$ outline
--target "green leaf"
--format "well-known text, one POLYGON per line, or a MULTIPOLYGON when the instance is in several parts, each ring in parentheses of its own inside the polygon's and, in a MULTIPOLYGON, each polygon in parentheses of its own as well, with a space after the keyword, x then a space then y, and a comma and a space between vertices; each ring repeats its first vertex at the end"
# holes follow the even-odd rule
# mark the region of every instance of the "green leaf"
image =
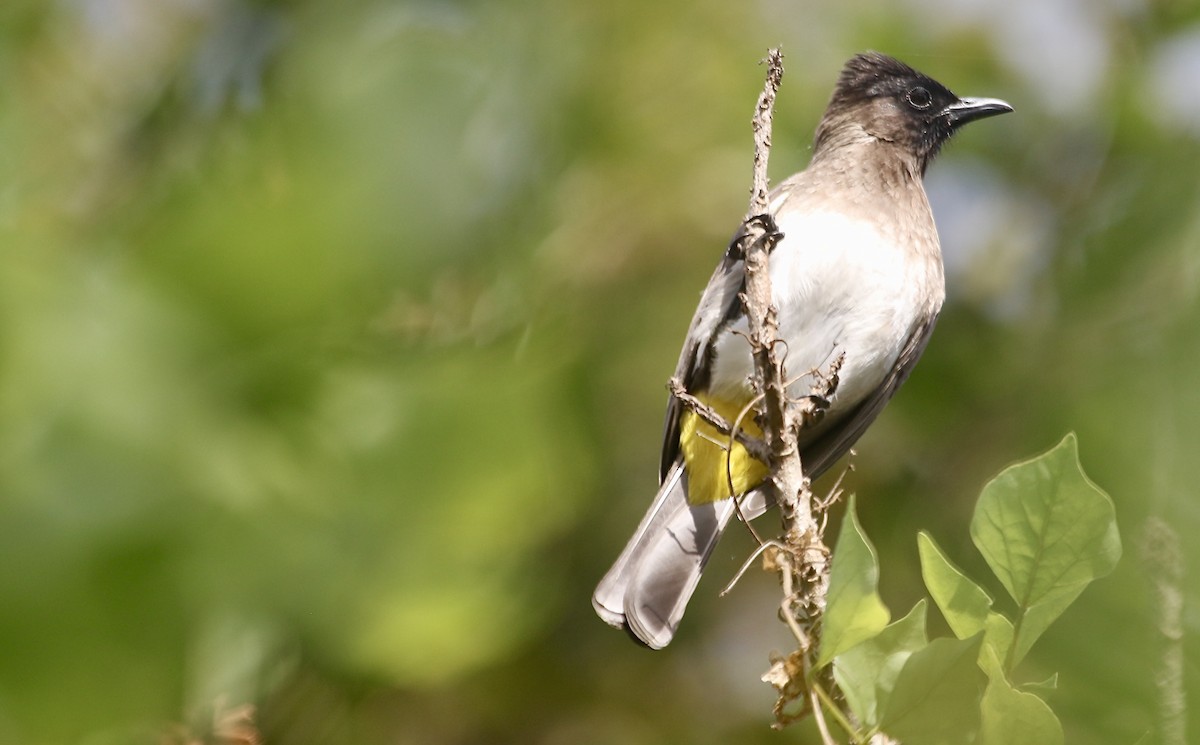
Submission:
POLYGON ((984 676, 977 663, 983 637, 982 633, 967 640, 942 638, 911 654, 896 679, 893 692, 884 706, 880 726, 883 732, 907 745, 959 745, 969 741, 980 725, 980 701, 984 686, 984 676))
POLYGON ((863 532, 856 515, 855 499, 852 494, 835 548, 831 569, 826 611, 817 664, 818 668, 828 664, 835 657, 859 643, 876 635, 889 623, 890 613, 877 592, 879 569, 874 549, 863 532))
POLYGON ((971 534, 975 543, 1018 606, 1013 643, 1004 667, 1010 671, 1048 626, 1070 605, 1090 582, 1111 572, 1122 554, 1112 500, 1085 476, 1079 463, 1076 438, 1069 433, 1060 444, 1042 456, 1007 468, 984 487, 971 523, 971 534))
POLYGON ((839 655, 834 661, 834 676, 851 709, 860 721, 872 728, 879 723, 879 714, 891 693, 897 676, 910 655, 927 645, 926 628, 927 602, 921 599, 905 617, 887 626, 882 632, 839 655))
POLYGON ((1003 660, 1007 659, 1012 646, 1014 634, 1014 627, 1011 621, 1001 614, 990 611, 987 617, 984 648, 994 650, 998 659, 1003 660))
POLYGON ((918 545, 923 579, 932 597, 958 639, 968 638, 985 629, 989 612, 992 605, 992 598, 951 562, 929 534, 923 531, 918 536, 918 545))
POLYGON ((1013 636, 1013 625, 1005 616, 990 609, 993 601, 989 595, 949 560, 931 536, 924 532, 918 534, 918 544, 924 581, 932 596, 957 638, 962 639, 968 638, 982 631, 986 631, 984 646, 995 650, 1000 659, 1004 659, 1011 647, 1013 636))
POLYGON ((985 649, 981 663, 988 676, 988 684, 981 703, 982 724, 980 734, 979 745, 1060 745, 1065 741, 1061 724, 1047 704, 1035 694, 1018 690, 1008 681, 999 658, 992 652, 985 649))

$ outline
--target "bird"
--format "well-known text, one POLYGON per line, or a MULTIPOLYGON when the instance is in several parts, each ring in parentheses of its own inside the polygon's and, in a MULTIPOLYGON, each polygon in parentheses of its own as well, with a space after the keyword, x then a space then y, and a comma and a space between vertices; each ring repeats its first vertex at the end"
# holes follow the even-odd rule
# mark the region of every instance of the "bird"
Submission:
MULTIPOLYGON (((789 384, 788 395, 806 396, 820 374, 838 360, 837 386, 822 406, 824 416, 800 433, 800 452, 806 475, 814 479, 832 466, 861 436, 908 377, 928 343, 946 295, 939 237, 923 184, 925 171, 951 136, 967 123, 1014 110, 1000 99, 958 97, 939 82, 892 57, 867 51, 846 61, 816 131, 809 166, 780 183, 769 195, 769 213, 783 235, 769 256, 769 274, 788 376, 808 371, 789 384)), ((766 466, 672 395, 667 405, 657 495, 630 540, 594 592, 593 607, 602 620, 629 633, 647 648, 662 649, 672 641, 707 561, 735 512, 751 520, 772 506, 761 485, 768 474, 766 466)), ((701 296, 683 344, 674 376, 688 392, 732 423, 753 398, 753 365, 744 312, 738 296, 744 285, 744 256, 736 234, 701 296)), ((741 420, 746 435, 763 435, 752 415, 741 420)))

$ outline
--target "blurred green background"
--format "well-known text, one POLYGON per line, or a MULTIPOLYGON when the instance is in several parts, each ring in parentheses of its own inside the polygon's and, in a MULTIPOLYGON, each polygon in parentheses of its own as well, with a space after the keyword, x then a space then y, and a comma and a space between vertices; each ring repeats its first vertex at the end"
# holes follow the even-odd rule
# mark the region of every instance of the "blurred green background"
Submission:
POLYGON ((916 375, 860 445, 848 483, 883 561, 883 594, 898 617, 921 595, 914 534, 925 528, 975 577, 988 577, 966 529, 978 488, 1005 464, 1041 451, 1076 429, 1086 470, 1115 498, 1127 551, 1117 574, 1091 587, 1024 663, 1026 681, 1061 673, 1052 701, 1073 744, 1154 742, 1160 646, 1142 536, 1148 515, 1164 518, 1184 541, 1186 684, 1196 700, 1200 505, 1200 6, 1184 0, 905 1, 896 3, 475 1, 6 0, 0 14, 0 743, 217 742, 212 719, 232 721, 247 703, 266 743, 816 743, 810 724, 771 733, 772 690, 757 679, 788 639, 775 617, 775 579, 752 571, 728 598, 715 597, 751 548, 740 530, 723 543, 674 645, 659 654, 640 649, 593 617, 589 594, 654 494, 664 391, 697 296, 744 210, 750 176, 750 117, 768 45, 783 44, 787 72, 778 106, 772 169, 777 180, 806 164, 811 134, 843 60, 868 47, 894 54, 964 94, 1005 97, 1017 113, 968 128, 933 167, 927 182, 945 245, 950 301, 916 375))

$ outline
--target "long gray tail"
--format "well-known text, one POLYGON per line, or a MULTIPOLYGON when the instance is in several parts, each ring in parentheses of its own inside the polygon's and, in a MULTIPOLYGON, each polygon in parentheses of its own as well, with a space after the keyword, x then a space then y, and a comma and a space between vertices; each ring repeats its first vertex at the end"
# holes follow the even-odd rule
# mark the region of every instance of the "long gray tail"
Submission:
POLYGON ((593 596, 593 606, 600 617, 612 626, 628 629, 649 648, 661 649, 671 641, 708 560, 735 511, 733 499, 694 506, 687 501, 687 477, 681 460, 677 461, 666 476, 654 501, 622 553, 599 584, 593 596))

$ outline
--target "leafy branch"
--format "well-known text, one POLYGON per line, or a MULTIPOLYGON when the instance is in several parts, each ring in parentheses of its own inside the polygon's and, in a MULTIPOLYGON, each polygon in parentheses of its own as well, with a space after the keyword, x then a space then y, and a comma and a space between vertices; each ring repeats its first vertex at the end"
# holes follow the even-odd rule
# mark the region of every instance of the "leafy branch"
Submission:
POLYGON ((887 612, 874 589, 879 564, 853 513, 853 499, 834 557, 824 641, 864 638, 849 648, 845 640, 820 655, 832 663, 835 677, 852 715, 865 729, 848 733, 855 743, 882 731, 908 745, 967 741, 973 734, 979 745, 1062 744, 1062 727, 1040 693, 1055 686, 1056 680, 1023 685, 1013 683, 1017 667, 1037 639, 1093 581, 1112 572, 1122 552, 1112 500, 1085 476, 1079 463, 1075 435, 1068 435, 1059 445, 1039 457, 1009 467, 983 487, 969 530, 976 546, 1017 607, 1012 618, 994 609, 993 598, 953 563, 926 532, 917 536, 923 578, 932 599, 955 637, 925 640, 926 601, 922 601, 904 618, 887 626, 887 612))

